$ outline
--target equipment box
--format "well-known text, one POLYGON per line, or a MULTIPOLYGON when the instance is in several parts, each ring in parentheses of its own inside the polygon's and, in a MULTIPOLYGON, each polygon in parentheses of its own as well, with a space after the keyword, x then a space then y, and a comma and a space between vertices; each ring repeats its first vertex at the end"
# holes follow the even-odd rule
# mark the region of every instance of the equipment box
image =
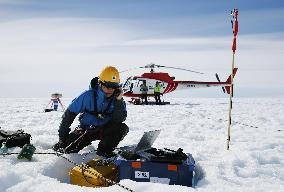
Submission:
POLYGON ((70 170, 69 174, 70 176, 70 183, 75 185, 91 187, 100 187, 107 186, 111 185, 102 178, 100 177, 102 176, 115 182, 117 182, 117 178, 118 170, 116 165, 112 164, 104 165, 100 165, 102 164, 98 163, 98 159, 94 159, 85 164, 78 166, 76 166, 70 170))
POLYGON ((117 159, 115 163, 119 169, 119 180, 126 179, 133 180, 139 182, 146 182, 161 183, 173 185, 181 185, 185 186, 194 187, 194 179, 195 162, 191 154, 187 154, 187 158, 185 160, 178 162, 171 159, 152 157, 142 158, 145 157, 145 153, 141 155, 141 159, 132 160, 126 159, 117 159))

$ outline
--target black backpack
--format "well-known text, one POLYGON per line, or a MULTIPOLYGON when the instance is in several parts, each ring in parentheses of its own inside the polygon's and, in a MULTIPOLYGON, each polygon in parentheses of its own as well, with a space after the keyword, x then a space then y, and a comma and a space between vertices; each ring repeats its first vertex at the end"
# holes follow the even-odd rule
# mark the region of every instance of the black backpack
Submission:
POLYGON ((2 143, 5 142, 6 142, 6 146, 7 148, 16 147, 21 147, 21 148, 26 144, 30 144, 31 135, 27 133, 26 132, 25 134, 23 130, 11 131, 5 131, 0 128, 0 147, 2 147, 2 143))

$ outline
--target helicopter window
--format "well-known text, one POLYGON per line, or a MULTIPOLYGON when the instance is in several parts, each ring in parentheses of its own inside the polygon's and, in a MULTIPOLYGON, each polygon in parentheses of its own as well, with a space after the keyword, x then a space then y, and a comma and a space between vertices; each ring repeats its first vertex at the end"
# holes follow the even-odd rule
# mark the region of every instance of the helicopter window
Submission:
POLYGON ((130 92, 134 92, 132 91, 133 87, 133 83, 131 83, 130 88, 130 92))
POLYGON ((143 84, 144 80, 139 80, 137 84, 137 87, 139 87, 143 84))
POLYGON ((139 87, 139 89, 141 85, 145 82, 147 87, 149 88, 149 85, 146 80, 140 79, 138 79, 138 81, 136 85, 136 87, 139 87))
POLYGON ((125 82, 123 86, 123 88, 126 88, 128 86, 128 82, 125 82))
POLYGON ((131 77, 130 77, 128 78, 127 79, 125 83, 124 82, 123 88, 124 88, 128 87, 131 81, 131 77))

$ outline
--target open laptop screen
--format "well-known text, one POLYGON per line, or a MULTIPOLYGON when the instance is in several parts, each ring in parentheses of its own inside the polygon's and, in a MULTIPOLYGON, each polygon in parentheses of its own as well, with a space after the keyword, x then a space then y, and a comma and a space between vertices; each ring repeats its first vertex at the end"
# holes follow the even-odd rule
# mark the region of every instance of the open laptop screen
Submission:
POLYGON ((154 142, 158 136, 160 134, 161 130, 153 130, 155 131, 144 132, 143 136, 142 137, 137 145, 134 150, 134 152, 143 151, 147 150, 151 148, 154 142))

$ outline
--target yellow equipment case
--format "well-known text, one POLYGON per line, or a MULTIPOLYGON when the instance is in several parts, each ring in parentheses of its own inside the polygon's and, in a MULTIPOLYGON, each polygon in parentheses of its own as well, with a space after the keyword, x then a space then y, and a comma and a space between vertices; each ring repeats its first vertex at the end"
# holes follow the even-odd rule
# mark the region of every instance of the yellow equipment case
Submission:
POLYGON ((104 178, 108 179, 114 182, 118 182, 118 169, 116 165, 112 163, 104 164, 102 164, 100 159, 94 159, 84 164, 77 166, 76 166, 70 170, 69 174, 70 178, 70 183, 76 185, 90 187, 104 187, 112 185, 110 184, 112 183, 106 181, 104 178))

